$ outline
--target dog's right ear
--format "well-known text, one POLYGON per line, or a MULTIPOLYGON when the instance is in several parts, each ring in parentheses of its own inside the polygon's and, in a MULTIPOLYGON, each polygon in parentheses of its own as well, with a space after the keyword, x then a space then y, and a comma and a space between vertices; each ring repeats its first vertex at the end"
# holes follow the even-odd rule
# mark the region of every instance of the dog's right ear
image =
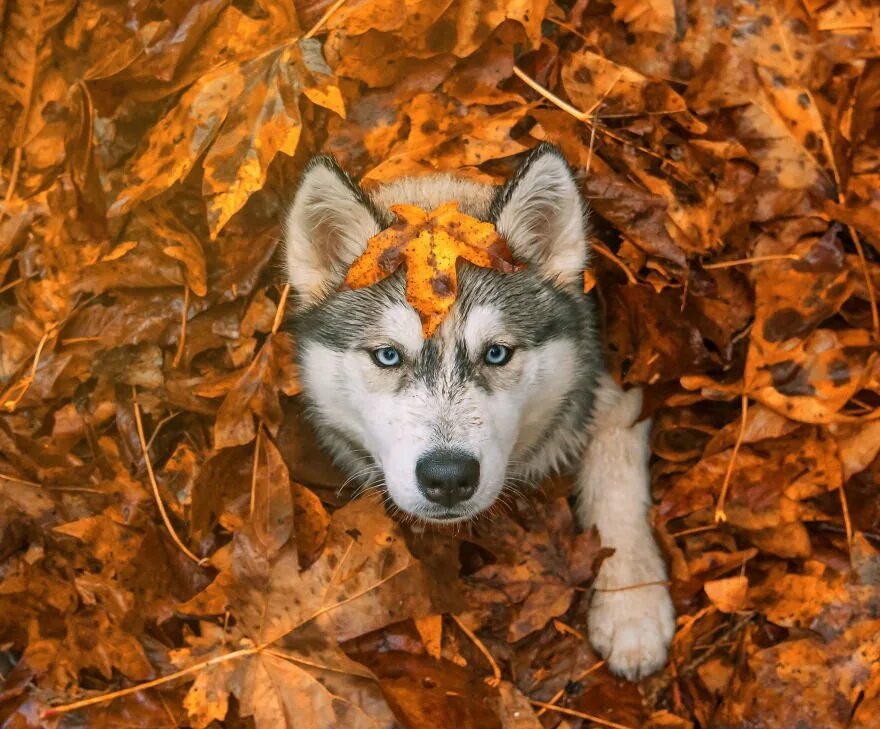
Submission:
POLYGON ((381 226, 376 212, 367 196, 329 156, 320 156, 313 159, 306 168, 291 208, 284 223, 284 259, 287 277, 302 304, 316 303, 341 283, 349 266, 365 249, 368 239, 379 232, 381 226))

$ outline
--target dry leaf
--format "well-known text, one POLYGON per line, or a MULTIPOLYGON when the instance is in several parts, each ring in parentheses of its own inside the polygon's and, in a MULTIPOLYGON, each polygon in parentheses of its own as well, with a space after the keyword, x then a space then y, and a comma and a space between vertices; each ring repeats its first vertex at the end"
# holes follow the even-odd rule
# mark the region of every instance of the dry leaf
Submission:
POLYGON ((419 314, 426 339, 431 337, 455 301, 457 293, 457 263, 459 258, 475 265, 511 274, 518 269, 505 242, 496 232, 494 226, 459 212, 457 203, 445 203, 430 214, 412 205, 396 205, 391 208, 398 218, 398 222, 370 239, 365 252, 351 265, 344 283, 354 289, 372 285, 393 274, 402 264, 406 265, 406 298, 419 314))

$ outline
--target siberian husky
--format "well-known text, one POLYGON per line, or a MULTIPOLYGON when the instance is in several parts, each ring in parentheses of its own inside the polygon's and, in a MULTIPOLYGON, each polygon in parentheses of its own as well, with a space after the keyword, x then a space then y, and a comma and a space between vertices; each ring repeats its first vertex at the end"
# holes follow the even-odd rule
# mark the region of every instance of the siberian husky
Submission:
POLYGON ((584 527, 597 526, 603 544, 616 550, 601 566, 589 611, 589 638, 613 671, 633 680, 662 668, 674 630, 674 609, 667 589, 665 565, 649 525, 649 421, 640 421, 641 391, 622 391, 604 368, 592 297, 583 293, 583 272, 589 261, 586 209, 570 167, 555 147, 542 144, 530 154, 510 181, 499 189, 446 175, 398 179, 368 195, 328 157, 317 157, 308 165, 285 221, 285 267, 297 299, 293 320, 304 392, 313 422, 324 446, 349 474, 385 491, 399 510, 428 521, 466 521, 491 506, 508 484, 536 483, 550 473, 565 470, 575 474, 579 517, 584 527), (493 223, 525 270, 509 275, 459 262, 459 293, 455 304, 431 339, 424 339, 418 313, 405 302, 403 270, 371 287, 351 291, 339 288, 348 267, 364 250, 368 239, 394 222, 388 207, 407 203, 429 211, 454 199, 463 213, 493 223))

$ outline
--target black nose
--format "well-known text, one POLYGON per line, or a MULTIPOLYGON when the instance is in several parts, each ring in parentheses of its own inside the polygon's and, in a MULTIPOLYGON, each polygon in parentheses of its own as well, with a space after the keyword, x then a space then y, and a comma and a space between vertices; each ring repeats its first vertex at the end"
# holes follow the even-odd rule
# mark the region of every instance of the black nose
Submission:
POLYGON ((475 492, 479 481, 480 471, 479 461, 473 457, 460 452, 437 450, 424 455, 416 464, 416 475, 420 491, 432 502, 449 507, 469 499, 475 492))

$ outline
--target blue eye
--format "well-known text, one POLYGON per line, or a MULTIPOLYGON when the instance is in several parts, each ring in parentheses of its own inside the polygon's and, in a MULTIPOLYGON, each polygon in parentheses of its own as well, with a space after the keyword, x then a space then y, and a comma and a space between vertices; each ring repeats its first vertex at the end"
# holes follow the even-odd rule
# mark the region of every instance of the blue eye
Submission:
POLYGON ((402 358, 398 350, 393 347, 381 347, 371 351, 371 355, 374 361, 379 367, 388 368, 398 367, 401 364, 402 358))
POLYGON ((495 343, 491 345, 487 350, 484 356, 485 363, 492 366, 502 366, 507 364, 510 360, 513 354, 513 349, 504 345, 495 343))

